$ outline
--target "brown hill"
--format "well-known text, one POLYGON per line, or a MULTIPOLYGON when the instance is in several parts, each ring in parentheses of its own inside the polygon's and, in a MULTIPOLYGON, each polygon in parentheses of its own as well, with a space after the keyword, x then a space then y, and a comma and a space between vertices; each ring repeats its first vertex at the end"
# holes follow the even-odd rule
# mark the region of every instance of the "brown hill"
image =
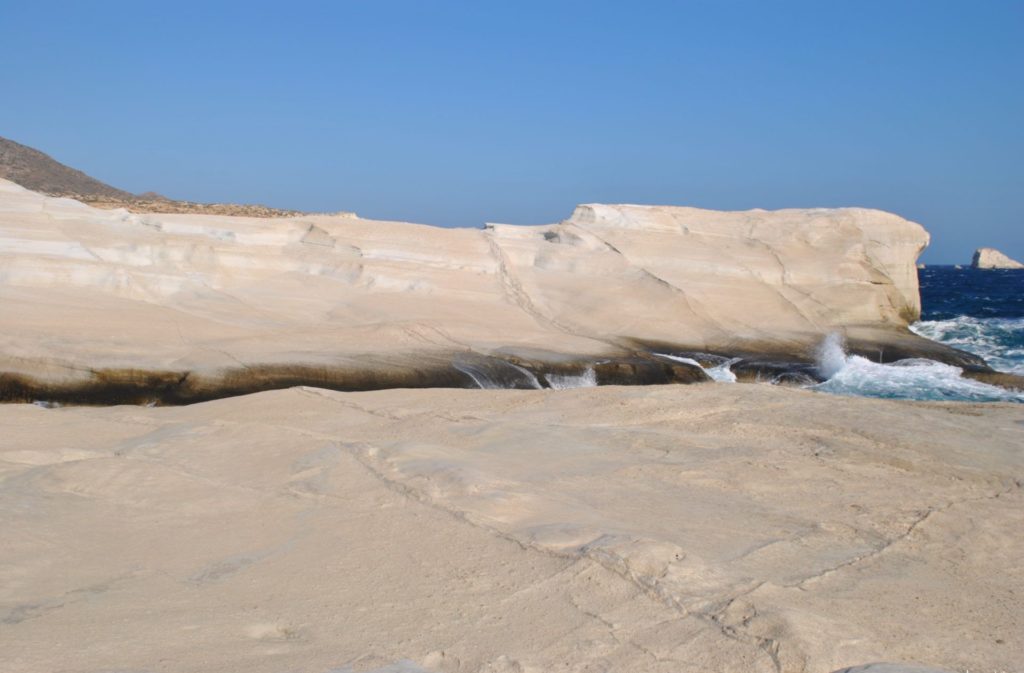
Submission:
POLYGON ((65 196, 70 195, 130 200, 136 198, 132 194, 115 188, 91 177, 84 173, 60 163, 47 154, 0 136, 0 177, 14 182, 34 191, 56 196, 65 196))
POLYGON ((286 210, 251 204, 239 204, 201 203, 168 199, 154 192, 135 195, 108 185, 80 171, 60 163, 45 153, 0 136, 0 178, 9 180, 31 190, 53 196, 69 197, 99 208, 125 208, 132 212, 177 213, 197 213, 259 217, 282 217, 300 215, 301 211, 286 210))

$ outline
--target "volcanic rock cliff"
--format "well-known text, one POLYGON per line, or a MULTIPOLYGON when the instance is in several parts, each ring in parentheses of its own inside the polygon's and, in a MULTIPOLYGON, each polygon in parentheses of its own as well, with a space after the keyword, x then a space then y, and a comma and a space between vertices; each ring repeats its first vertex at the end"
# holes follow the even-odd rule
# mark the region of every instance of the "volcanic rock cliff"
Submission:
POLYGON ((906 327, 920 312, 915 262, 929 238, 923 227, 886 212, 854 208, 721 212, 690 208, 625 205, 582 205, 562 223, 540 226, 487 225, 484 229, 451 229, 340 216, 309 215, 270 219, 206 215, 134 214, 122 209, 100 210, 70 199, 48 197, 0 180, 0 395, 8 399, 183 402, 303 383, 341 389, 486 385, 487 380, 521 388, 551 385, 551 376, 596 368, 598 383, 690 381, 706 379, 701 369, 651 356, 653 352, 744 358, 733 370, 755 376, 779 362, 809 366, 816 346, 830 331, 843 331, 852 350, 882 361, 923 355, 983 371, 983 361, 913 335, 906 327))

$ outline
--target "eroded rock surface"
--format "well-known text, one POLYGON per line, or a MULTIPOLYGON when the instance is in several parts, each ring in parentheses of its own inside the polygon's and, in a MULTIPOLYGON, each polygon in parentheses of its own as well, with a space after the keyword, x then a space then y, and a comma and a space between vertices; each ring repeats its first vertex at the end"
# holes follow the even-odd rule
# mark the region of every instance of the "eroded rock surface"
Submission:
POLYGON ((0 476, 0 634, 5 672, 145 670, 153 672, 391 670, 396 661, 428 671, 822 673, 870 662, 908 662, 951 671, 1016 671, 1024 657, 1024 538, 1021 534, 1024 429, 1019 405, 915 403, 833 397, 769 386, 657 386, 548 391, 392 390, 358 394, 297 388, 176 408, 47 408, 0 404, 0 476))
POLYGON ((578 375, 600 363, 599 383, 685 380, 701 376, 647 357, 655 349, 781 358, 790 362, 810 362, 815 345, 831 330, 844 330, 852 347, 883 361, 917 354, 983 369, 982 361, 910 334, 905 325, 920 313, 915 262, 929 236, 920 226, 887 213, 861 209, 722 212, 673 207, 584 205, 561 224, 453 229, 334 216, 259 218, 134 213, 96 209, 72 200, 47 197, 0 180, 0 372, 8 399, 31 399, 48 393, 138 402, 131 390, 153 386, 155 402, 188 401, 303 383, 351 390, 387 386, 476 385, 457 360, 482 361, 496 373, 522 367, 543 385, 545 373, 578 375))

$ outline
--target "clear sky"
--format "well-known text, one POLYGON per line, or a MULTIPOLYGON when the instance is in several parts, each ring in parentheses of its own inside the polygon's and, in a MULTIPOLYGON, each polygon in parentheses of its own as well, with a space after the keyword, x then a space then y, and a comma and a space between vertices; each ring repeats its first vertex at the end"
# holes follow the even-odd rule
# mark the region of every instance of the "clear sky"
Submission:
POLYGON ((580 202, 655 203, 730 209, 855 205, 889 210, 923 223, 934 235, 925 262, 968 262, 974 247, 989 245, 1024 259, 1024 1, 875 0, 632 2, 369 0, 358 2, 33 2, 0 0, 0 134, 37 148, 118 187, 193 200, 257 202, 306 210, 353 210, 366 217, 474 227, 486 222, 541 223, 562 220, 580 202))

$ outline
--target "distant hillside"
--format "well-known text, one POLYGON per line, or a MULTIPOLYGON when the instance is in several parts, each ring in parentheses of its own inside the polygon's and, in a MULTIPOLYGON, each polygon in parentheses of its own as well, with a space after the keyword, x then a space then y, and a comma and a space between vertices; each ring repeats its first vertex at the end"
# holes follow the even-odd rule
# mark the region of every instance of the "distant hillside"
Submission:
POLYGON ((0 177, 14 182, 31 190, 57 196, 86 196, 128 200, 136 198, 132 194, 115 188, 95 179, 80 171, 62 164, 46 154, 8 139, 0 137, 0 177))
POLYGON ((44 153, 0 136, 0 178, 12 181, 28 189, 48 195, 73 198, 99 208, 125 208, 133 212, 178 213, 197 213, 259 217, 280 217, 300 215, 301 211, 284 210, 260 205, 211 204, 171 200, 153 192, 137 195, 115 188, 61 163, 44 153))

